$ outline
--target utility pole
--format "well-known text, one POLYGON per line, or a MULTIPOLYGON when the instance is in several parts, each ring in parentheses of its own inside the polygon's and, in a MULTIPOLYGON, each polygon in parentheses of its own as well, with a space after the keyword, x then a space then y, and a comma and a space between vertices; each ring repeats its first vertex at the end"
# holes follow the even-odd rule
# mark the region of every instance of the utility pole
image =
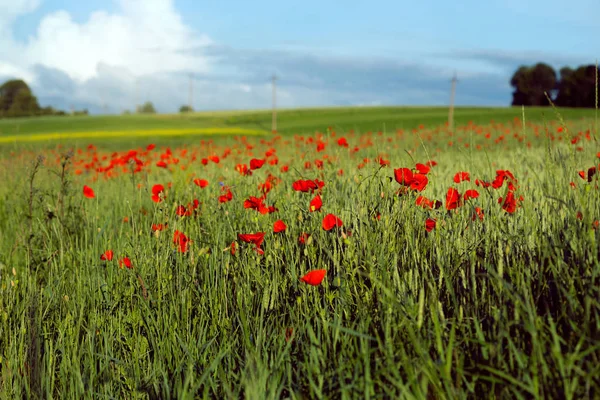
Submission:
POLYGON ((276 84, 277 76, 274 74, 272 77, 272 133, 276 133, 277 129, 277 125, 276 104, 276 84))
POLYGON ((458 82, 457 77, 455 72, 453 77, 451 81, 451 88, 450 103, 448 119, 449 130, 452 132, 454 131, 454 106, 456 87, 456 83, 458 82))
POLYGON ((189 103, 188 105, 190 109, 190 112, 193 111, 193 84, 194 74, 192 73, 190 73, 189 90, 189 103))

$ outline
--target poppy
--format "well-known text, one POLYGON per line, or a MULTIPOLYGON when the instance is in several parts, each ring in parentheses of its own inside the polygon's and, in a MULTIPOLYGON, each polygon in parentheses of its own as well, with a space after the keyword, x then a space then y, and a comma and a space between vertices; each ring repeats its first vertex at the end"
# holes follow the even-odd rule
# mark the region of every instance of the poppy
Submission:
POLYGON ((250 162, 250 169, 253 170, 259 169, 264 165, 265 161, 264 159, 251 159, 250 162))
POLYGON ((310 234, 306 233, 302 233, 299 237, 298 241, 300 242, 298 243, 305 245, 310 236, 310 234))
POLYGON ((155 231, 160 231, 164 230, 167 226, 167 224, 152 224, 152 231, 157 232, 155 231))
POLYGON ((274 223, 273 228, 273 232, 276 233, 284 232, 285 231, 287 227, 283 221, 282 220, 278 220, 274 223))
POLYGON ((394 175, 395 179, 400 185, 409 186, 411 183, 413 179, 413 174, 411 170, 407 168, 400 168, 398 169, 394 169, 394 175))
POLYGON ((264 204, 264 197, 257 198, 259 197, 250 196, 249 198, 244 201, 244 208, 250 209, 254 209, 258 211, 262 214, 266 214, 270 211, 269 210, 264 204))
POLYGON ((157 168, 158 167, 163 168, 167 168, 167 163, 165 161, 161 160, 156 163, 157 168))
POLYGON ((258 233, 248 234, 238 234, 238 239, 244 242, 248 243, 252 243, 256 245, 258 247, 262 244, 264 240, 265 232, 256 232, 258 233))
POLYGON ((446 202, 446 208, 447 210, 451 210, 456 209, 459 205, 460 197, 460 193, 454 188, 449 188, 447 193, 446 202))
POLYGON ((427 232, 431 232, 436 226, 436 220, 431 218, 428 218, 425 222, 425 228, 427 232))
POLYGON ((413 190, 419 191, 419 192, 423 191, 428 183, 428 179, 426 175, 418 173, 413 175, 413 178, 410 184, 410 188, 413 190))
POLYGON ((327 271, 324 269, 317 269, 319 270, 314 270, 310 271, 302 277, 300 279, 301 281, 313 286, 318 286, 316 285, 322 284, 321 283, 326 275, 327 271))
POLYGON ((86 185, 84 185, 83 190, 83 195, 87 198, 94 198, 95 196, 95 194, 92 188, 86 185))
POLYGON ((119 260, 119 268, 121 268, 125 267, 129 269, 132 269, 133 267, 131 263, 131 260, 127 257, 123 257, 123 258, 119 260))
POLYGON ((162 201, 161 194, 164 194, 164 186, 160 184, 157 184, 152 187, 152 200, 157 203, 162 201))
POLYGON ((422 163, 417 163, 415 169, 421 174, 425 175, 429 173, 430 172, 430 168, 428 165, 420 164, 422 163))
POLYGON ((471 189, 464 192, 464 200, 474 199, 479 197, 479 193, 475 190, 471 189))
POLYGON ((338 139, 337 144, 342 147, 348 147, 349 145, 346 139, 347 138, 342 137, 338 139))
POLYGON ((310 206, 309 211, 312 212, 316 211, 320 211, 320 210, 322 206, 322 201, 320 195, 318 195, 312 199, 310 203, 310 206))
POLYGON ((322 226, 325 231, 329 231, 334 228, 343 226, 343 223, 341 219, 333 214, 328 214, 323 218, 322 222, 322 226))
POLYGON ((208 186, 208 181, 204 179, 195 178, 193 182, 198 186, 201 188, 204 188, 208 186))
POLYGON ((189 239, 184 233, 177 230, 175 230, 174 234, 173 243, 178 246, 178 251, 183 253, 187 252, 188 246, 188 245, 191 241, 189 239))
POLYGON ((104 261, 112 261, 113 257, 114 254, 112 250, 107 250, 101 255, 100 259, 104 261))
POLYGON ((481 220, 485 219, 484 218, 484 214, 483 210, 479 207, 476 207, 475 209, 475 213, 473 214, 472 219, 474 221, 478 218, 481 220))
POLYGON ((467 172, 459 172, 457 173, 456 173, 453 179, 455 183, 459 183, 465 181, 470 181, 470 174, 467 172))

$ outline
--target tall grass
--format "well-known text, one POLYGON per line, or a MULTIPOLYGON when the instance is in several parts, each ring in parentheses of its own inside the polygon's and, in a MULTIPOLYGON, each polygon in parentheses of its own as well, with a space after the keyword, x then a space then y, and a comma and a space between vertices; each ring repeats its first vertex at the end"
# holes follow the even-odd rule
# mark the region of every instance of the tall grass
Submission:
POLYGON ((63 155, 64 148, 44 152, 45 159, 32 158, 37 149, 4 154, 0 206, 0 393, 6 398, 490 398, 594 398, 600 387, 600 264, 598 174, 589 181, 577 175, 598 163, 593 142, 584 136, 592 121, 564 122, 578 143, 567 142, 552 122, 545 127, 518 121, 511 124, 458 126, 453 135, 440 128, 384 134, 336 133, 243 140, 227 138, 171 150, 179 162, 164 170, 153 165, 166 150, 137 148, 138 156, 150 163, 136 174, 134 163, 116 167, 108 180, 95 169, 112 159, 100 146, 63 155), (393 169, 421 163, 435 159, 426 191, 399 196, 393 169), (517 193, 525 198, 513 214, 503 210, 497 199, 507 195, 506 185, 499 190, 475 186, 475 178, 492 182, 498 169, 510 170, 518 181, 517 193), (479 190, 480 196, 455 210, 428 210, 414 205, 418 194, 443 201, 449 187, 479 190), (245 198, 261 195, 258 186, 271 174, 283 180, 268 193, 266 203, 280 210, 264 215, 243 206, 245 198), (300 178, 324 180, 322 212, 310 212, 308 205, 315 194, 295 192, 291 183, 300 178), (234 167, 273 148, 280 163, 265 166, 244 177, 234 167), (237 238, 238 233, 266 232, 263 256, 237 238), (320 286, 308 286, 298 279, 310 270, 327 269, 327 276, 320 286), (344 227, 326 233, 320 224, 327 212, 341 217, 344 227), (179 217, 176 208, 197 199, 201 202, 197 216, 179 217), (184 232, 192 241, 188 252, 181 253, 173 242, 175 230, 184 232), (153 203, 150 190, 158 182, 167 188, 165 201, 153 203), (232 188, 233 201, 221 204, 216 198, 223 193, 219 182, 232 188), (470 171, 472 181, 456 184, 451 180, 457 171, 470 171), (285 233, 273 233, 272 226, 279 218, 288 225, 285 233), (84 183, 93 187, 96 197, 90 200, 81 194, 84 183), (202 190, 192 183, 194 177, 206 178, 210 185, 202 190), (435 217, 438 226, 429 233, 425 230, 425 219, 435 217), (221 157, 220 164, 199 162, 214 153, 221 157), (130 257, 133 268, 119 268, 119 258, 130 257), (114 260, 101 262, 100 255, 112 248, 114 260), (151 225, 168 223, 166 230, 153 232, 151 225), (349 148, 336 145, 340 136, 348 138, 349 148), (484 219, 473 218, 476 206, 484 210, 484 219), (316 152, 317 141, 328 142, 324 151, 316 152), (391 162, 387 167, 375 161, 379 155, 391 162), (311 234, 304 245, 297 239, 304 232, 311 234), (315 168, 314 159, 324 160, 323 169, 315 168), (96 157, 99 161, 93 168, 83 168, 96 157), (231 242, 237 241, 237 251, 231 255, 231 242))

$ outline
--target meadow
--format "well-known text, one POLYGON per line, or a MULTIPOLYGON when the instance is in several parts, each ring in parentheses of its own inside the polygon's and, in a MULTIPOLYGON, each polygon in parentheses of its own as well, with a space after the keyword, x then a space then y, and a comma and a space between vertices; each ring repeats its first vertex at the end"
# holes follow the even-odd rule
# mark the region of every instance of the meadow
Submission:
POLYGON ((271 113, 260 111, 157 116, 82 117, 0 120, 0 397, 5 398, 237 398, 264 399, 345 398, 597 398, 600 394, 600 201, 598 185, 600 162, 597 111, 547 108, 456 109, 456 130, 448 130, 446 108, 390 108, 281 110, 276 133, 271 132, 271 113), (77 133, 71 140, 60 135, 77 133))

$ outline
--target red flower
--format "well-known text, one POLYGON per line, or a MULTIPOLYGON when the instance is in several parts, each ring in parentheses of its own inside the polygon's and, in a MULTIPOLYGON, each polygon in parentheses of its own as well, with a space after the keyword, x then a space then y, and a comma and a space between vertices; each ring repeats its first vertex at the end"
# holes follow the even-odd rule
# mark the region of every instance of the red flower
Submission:
MULTIPOLYGON (((228 189, 227 189, 224 195, 219 196, 218 200, 220 204, 221 203, 225 203, 231 201, 233 197, 232 192, 228 189)), ((222 190, 226 188, 224 186, 224 188, 222 190)))
POLYGON ((470 174, 467 172, 457 172, 454 177, 454 181, 455 183, 459 183, 465 181, 470 181, 470 174))
POLYGON ((152 231, 160 231, 164 230, 167 226, 167 224, 152 224, 152 231))
POLYGON ((113 257, 114 254, 112 250, 107 250, 101 255, 100 259, 104 261, 112 261, 113 257))
POLYGON ((436 220, 431 218, 428 218, 425 222, 425 228, 427 232, 431 232, 436 226, 436 220))
POLYGON ((348 143, 346 139, 344 137, 340 137, 337 142, 339 146, 344 147, 348 147, 348 143))
POLYGON ((447 193, 446 202, 446 206, 447 210, 451 210, 455 209, 459 206, 460 196, 459 191, 454 188, 449 188, 447 193))
POLYGON ((473 214, 472 219, 474 222, 478 217, 481 221, 482 220, 484 219, 484 215, 483 211, 480 207, 476 207, 475 209, 475 213, 473 214))
POLYGON ((161 194, 164 194, 164 186, 160 184, 157 184, 152 187, 152 200, 157 203, 162 201, 161 194))
POLYGON ((396 181, 400 184, 405 186, 409 186, 411 183, 413 179, 413 174, 411 170, 407 168, 401 168, 397 169, 394 169, 394 176, 396 181))
POLYGON ((474 199, 479 197, 479 193, 475 190, 471 189, 464 192, 464 200, 474 199))
POLYGON ((281 220, 279 220, 275 222, 273 226, 273 232, 276 233, 284 232, 285 231, 287 227, 283 221, 281 220))
POLYGON ((310 234, 306 233, 302 233, 299 237, 299 243, 304 245, 310 236, 310 234))
POLYGON ((132 269, 133 267, 131 263, 131 260, 127 257, 123 257, 123 258, 119 260, 119 268, 121 268, 125 267, 129 269, 132 269))
POLYGON ((208 181, 204 179, 195 178, 193 182, 198 186, 201 188, 206 188, 204 187, 208 186, 208 181))
POLYGON ((410 188, 413 190, 419 191, 419 192, 423 191, 428 183, 428 179, 426 175, 418 173, 413 175, 413 178, 410 184, 410 188))
POLYGON ((188 246, 191 242, 187 236, 182 232, 175 230, 174 235, 173 243, 178 246, 178 251, 183 253, 187 252, 188 246))
POLYGON ((343 223, 341 219, 333 214, 328 214, 323 218, 322 222, 322 226, 325 231, 329 231, 335 227, 339 227, 343 226, 343 223))
POLYGON ((238 234, 238 239, 244 242, 248 243, 252 243, 256 245, 258 247, 262 244, 264 240, 265 232, 256 232, 258 233, 248 234, 238 234))
POLYGON ((416 200, 416 205, 425 208, 433 209, 433 208, 437 209, 441 207, 442 203, 438 200, 432 201, 434 200, 430 200, 423 196, 418 196, 416 200))
POLYGON ((430 171, 430 167, 428 165, 420 164, 422 163, 417 163, 415 169, 421 174, 427 175, 430 171))
POLYGON ((87 198, 94 198, 95 196, 95 194, 92 188, 86 185, 84 185, 83 190, 83 195, 87 198))
POLYGON ((316 211, 320 211, 320 210, 322 206, 322 201, 320 195, 317 195, 316 197, 311 200, 310 205, 309 211, 312 212, 316 211))
POLYGON ((266 214, 270 211, 269 210, 264 204, 264 197, 256 198, 258 197, 250 196, 250 198, 245 200, 244 203, 244 208, 253 209, 254 209, 258 211, 262 214, 266 214))
POLYGON ((259 169, 264 165, 265 161, 264 159, 251 159, 250 162, 250 169, 253 170, 259 169))
POLYGON ((313 180, 301 180, 295 181, 292 185, 293 190, 298 191, 305 192, 309 192, 309 190, 312 194, 315 190, 321 189, 324 185, 324 182, 317 179, 313 180))
POLYGON ((163 168, 167 168, 167 163, 165 161, 161 160, 156 163, 157 168, 158 167, 163 168))
POLYGON ((327 271, 324 269, 321 269, 317 270, 313 270, 309 272, 299 279, 301 280, 301 281, 313 286, 318 286, 316 285, 322 284, 321 283, 326 275, 327 271))
POLYGON ((505 198, 504 201, 502 197, 499 198, 498 203, 502 204, 502 209, 509 213, 513 213, 516 211, 517 203, 513 192, 509 191, 506 196, 506 200, 505 198))

